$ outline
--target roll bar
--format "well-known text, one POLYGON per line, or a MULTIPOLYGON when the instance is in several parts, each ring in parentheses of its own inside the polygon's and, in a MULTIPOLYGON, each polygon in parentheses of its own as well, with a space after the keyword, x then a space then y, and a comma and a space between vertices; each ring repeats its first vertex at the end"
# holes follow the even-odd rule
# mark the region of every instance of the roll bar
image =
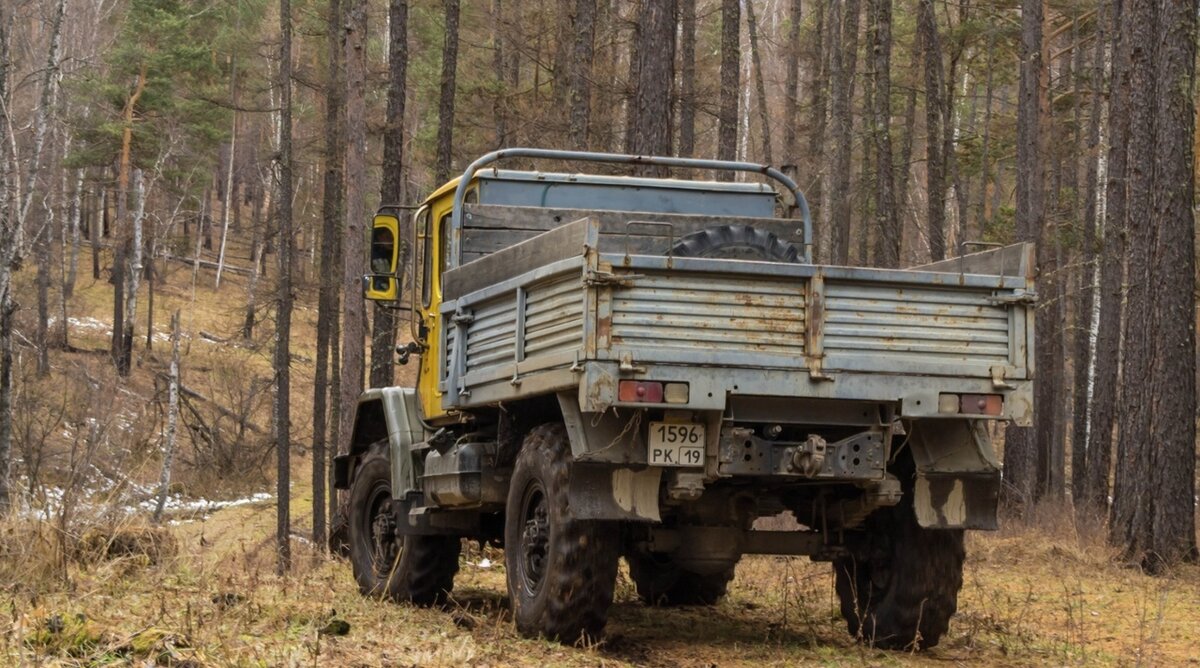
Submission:
POLYGON ((474 175, 485 166, 509 158, 530 158, 565 161, 581 161, 603 163, 614 163, 756 173, 762 174, 785 186, 792 194, 795 206, 799 209, 803 223, 804 241, 803 246, 805 261, 811 264, 813 239, 811 216, 806 198, 793 180, 776 168, 755 163, 692 158, 657 156, 646 156, 579 151, 529 148, 510 148, 490 152, 478 158, 467 167, 459 181, 454 196, 451 225, 450 266, 458 266, 461 262, 461 235, 463 220, 463 206, 467 190, 474 175))

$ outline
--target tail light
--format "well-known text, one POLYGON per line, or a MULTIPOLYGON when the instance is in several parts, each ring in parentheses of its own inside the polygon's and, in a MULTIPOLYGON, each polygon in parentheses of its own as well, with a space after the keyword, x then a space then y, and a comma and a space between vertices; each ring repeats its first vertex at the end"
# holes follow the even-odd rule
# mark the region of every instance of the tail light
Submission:
POLYGON ((939 413, 999 416, 1002 412, 1003 406, 1003 396, 996 394, 958 394, 944 393, 939 395, 939 413))
POLYGON ((689 387, 687 383, 672 382, 666 383, 656 381, 620 380, 618 386, 618 400, 622 402, 637 403, 651 403, 686 404, 689 400, 689 387))

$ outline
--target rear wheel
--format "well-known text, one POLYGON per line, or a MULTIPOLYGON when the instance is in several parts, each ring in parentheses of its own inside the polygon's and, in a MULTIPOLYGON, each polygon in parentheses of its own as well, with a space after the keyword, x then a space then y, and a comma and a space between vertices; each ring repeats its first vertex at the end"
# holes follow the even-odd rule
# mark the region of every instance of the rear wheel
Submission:
POLYGON ((350 557, 355 578, 363 595, 381 597, 423 605, 431 605, 442 602, 453 587, 453 580, 457 571, 461 542, 458 537, 404 535, 397 533, 391 487, 391 468, 387 457, 381 449, 373 449, 359 464, 350 490, 349 511, 349 531, 350 557))
POLYGON ((508 587, 517 630, 528 636, 539 635, 569 643, 594 640, 602 634, 612 600, 618 558, 616 526, 573 518, 567 499, 570 449, 565 427, 561 424, 547 424, 535 428, 528 435, 516 460, 506 507, 505 554, 508 587))
POLYGON ((636 587, 639 597, 646 605, 661 606, 698 605, 715 605, 726 593, 728 584, 734 576, 734 568, 710 575, 702 575, 681 568, 665 555, 650 553, 634 553, 626 555, 630 570, 630 575, 636 587))
POLYGON ((939 642, 957 608, 957 595, 962 585, 962 572, 965 555, 963 530, 933 530, 919 527, 912 506, 911 487, 898 505, 876 511, 865 523, 867 547, 854 556, 835 560, 836 589, 840 599, 841 611, 851 634, 875 646, 896 649, 933 647, 939 642))

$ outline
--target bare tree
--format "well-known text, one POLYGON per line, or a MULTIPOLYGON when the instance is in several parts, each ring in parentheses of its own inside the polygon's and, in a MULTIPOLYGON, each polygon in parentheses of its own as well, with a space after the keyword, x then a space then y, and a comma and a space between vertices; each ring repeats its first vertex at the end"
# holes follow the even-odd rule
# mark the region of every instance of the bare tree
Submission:
POLYGON ((784 142, 782 164, 798 165, 797 129, 799 102, 799 80, 801 49, 802 0, 791 0, 788 18, 788 29, 784 116, 784 142))
POLYGON ((696 86, 696 0, 676 0, 679 15, 680 31, 680 85, 679 108, 679 156, 691 156, 695 153, 696 86))
POLYGON ((572 24, 573 43, 568 96, 570 109, 570 145, 577 150, 587 150, 589 146, 589 130, 591 95, 591 75, 594 50, 596 11, 596 0, 576 0, 572 24))
POLYGON ((945 258, 946 250, 945 196, 945 157, 942 151, 942 114, 944 107, 941 94, 943 89, 942 50, 935 12, 931 0, 920 0, 918 6, 918 26, 924 54, 926 130, 926 162, 928 209, 927 229, 931 260, 937 261, 945 258))
POLYGON ((440 87, 439 120, 436 143, 437 151, 435 166, 436 181, 440 184, 449 179, 453 154, 452 143, 455 115, 455 87, 459 41, 459 0, 443 0, 445 23, 440 87))
POLYGON ((280 59, 279 80, 281 104, 279 135, 278 191, 279 197, 275 209, 278 216, 278 245, 277 257, 279 268, 275 343, 273 361, 275 377, 274 411, 275 443, 277 459, 276 517, 277 571, 281 576, 289 570, 291 564, 290 531, 290 332, 293 301, 292 289, 293 245, 292 199, 293 195, 292 134, 292 92, 291 88, 292 66, 292 33, 290 0, 280 0, 280 59))
MULTIPOLYGON (((1042 162, 1040 151, 1040 105, 1039 92, 1042 67, 1042 0, 1024 0, 1022 6, 1022 32, 1018 111, 1017 154, 1017 237, 1022 240, 1036 241, 1044 225, 1042 162)), ((1037 439, 1033 429, 1013 425, 1006 430, 1005 451, 1005 478, 1015 502, 1024 503, 1033 502, 1036 483, 1039 479, 1037 439)), ((1054 396, 1035 410, 1035 419, 1044 419, 1043 414, 1052 412, 1054 396)), ((1047 353, 1053 356, 1053 345, 1037 346, 1038 368, 1047 353)), ((1051 328, 1041 329, 1046 309, 1039 309, 1038 331, 1047 333, 1051 328)), ((1039 260, 1049 252, 1048 248, 1040 248, 1039 260)), ((935 134, 931 131, 929 145, 936 144, 935 134)), ((1040 400, 1043 385, 1039 383, 1037 392, 1040 400)), ((931 211, 934 194, 930 187, 931 211)), ((926 6, 928 0, 922 0, 922 7, 926 6)), ((943 209, 939 202, 938 211, 943 209)))
MULTIPOLYGON (((402 177, 404 116, 408 59, 407 40, 407 0, 391 0, 389 7, 389 78, 386 121, 383 142, 383 164, 380 194, 381 205, 401 204, 403 199, 402 177)), ((393 384, 396 337, 396 321, 393 308, 376 301, 373 310, 374 316, 369 379, 371 387, 385 387, 393 384)), ((397 240, 401 248, 399 266, 404 267, 408 260, 409 248, 403 240, 397 240)), ((401 283, 400 294, 405 289, 401 283)))
POLYGON ((1092 426, 1088 437, 1087 456, 1088 485, 1085 504, 1096 511, 1108 510, 1110 491, 1109 477, 1112 459, 1114 428, 1116 421, 1124 275, 1127 147, 1129 127, 1129 44, 1123 29, 1123 2, 1113 2, 1111 20, 1112 60, 1108 101, 1108 151, 1106 163, 1105 212, 1100 263, 1100 315, 1096 349, 1095 389, 1091 404, 1092 426))
POLYGON ((833 156, 826 201, 831 237, 829 260, 835 265, 848 265, 851 218, 851 199, 850 194, 852 139, 853 141, 851 103, 853 96, 857 59, 859 16, 859 0, 845 0, 839 35, 838 47, 831 52, 831 115, 833 138, 833 156))
POLYGON ((340 360, 332 351, 336 346, 333 333, 337 326, 339 296, 336 277, 342 272, 341 243, 338 231, 341 216, 343 179, 342 164, 344 149, 342 138, 342 89, 341 73, 343 48, 342 7, 340 0, 331 0, 327 17, 328 60, 325 93, 324 143, 323 164, 324 170, 322 214, 321 251, 316 350, 313 395, 313 450, 312 473, 313 497, 313 542, 319 546, 327 545, 326 518, 332 518, 336 504, 332 503, 335 493, 332 487, 327 488, 330 502, 326 503, 327 451, 337 451, 336 442, 329 448, 330 437, 337 438, 339 425, 336 420, 326 420, 331 396, 335 406, 341 398, 330 391, 329 378, 331 361, 335 371, 340 360))
MULTIPOLYGON (((675 33, 674 0, 660 2, 643 2, 639 10, 636 54, 638 59, 632 119, 633 125, 632 153, 644 155, 669 155, 671 151, 671 120, 670 101, 674 71, 675 33)), ((645 168, 645 172, 665 176, 669 172, 663 168, 645 168)))
POLYGON ((153 516, 153 522, 160 523, 165 508, 176 450, 177 430, 179 411, 180 366, 180 311, 176 309, 171 318, 171 332, 172 354, 169 368, 168 383, 168 407, 165 440, 158 496, 153 516))
POLYGON ((871 102, 872 124, 876 169, 876 177, 874 207, 876 233, 875 240, 875 261, 877 265, 890 268, 899 268, 902 232, 896 204, 891 134, 891 68, 890 63, 892 43, 892 0, 868 0, 874 28, 872 48, 873 60, 873 98, 871 102))
MULTIPOLYGON (((721 7, 722 30, 721 35, 720 90, 718 121, 717 159, 732 160, 736 158, 737 152, 738 120, 738 107, 740 88, 740 73, 739 69, 740 51, 739 29, 740 23, 740 9, 738 0, 722 0, 721 7)), ((721 171, 716 175, 719 180, 733 180, 733 173, 726 171, 721 171)))
POLYGON ((10 459, 13 428, 13 315, 15 308, 12 292, 12 274, 19 268, 23 243, 22 230, 17 213, 19 177, 17 173, 16 138, 13 133, 13 123, 8 111, 11 107, 9 76, 12 65, 9 37, 10 20, 6 6, 0 6, 0 514, 10 507, 10 459))
POLYGON ((1149 404, 1153 412, 1149 440, 1153 453, 1149 465, 1146 493, 1138 502, 1152 504, 1153 511, 1143 516, 1150 521, 1152 536, 1142 565, 1152 572, 1160 572, 1182 560, 1197 560, 1195 515, 1196 429, 1195 243, 1194 98, 1198 6, 1194 0, 1162 1, 1157 26, 1155 144, 1155 171, 1152 198, 1152 219, 1156 235, 1151 263, 1155 276, 1153 284, 1153 360, 1149 404))
POLYGON ((770 113, 762 66, 762 61, 759 44, 759 28, 754 9, 754 2, 746 2, 747 24, 753 67, 758 109, 759 114, 763 163, 770 165, 774 163, 771 148, 770 113))
POLYGON ((364 375, 364 339, 365 307, 359 289, 366 253, 365 223, 367 215, 364 205, 367 178, 366 121, 365 117, 367 12, 366 0, 347 0, 344 60, 345 82, 344 114, 346 138, 344 165, 344 223, 342 227, 342 333, 338 436, 338 448, 346 447, 349 442, 357 399, 362 390, 364 375))

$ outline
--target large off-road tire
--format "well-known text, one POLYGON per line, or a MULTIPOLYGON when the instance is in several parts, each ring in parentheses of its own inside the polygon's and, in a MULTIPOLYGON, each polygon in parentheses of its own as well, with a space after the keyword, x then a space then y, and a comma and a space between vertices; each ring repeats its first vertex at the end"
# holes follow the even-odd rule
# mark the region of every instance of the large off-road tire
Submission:
POLYGON ((404 536, 396 533, 391 488, 391 468, 386 454, 378 449, 374 449, 360 461, 349 492, 349 529, 350 559, 361 594, 422 605, 432 605, 442 602, 452 589, 454 576, 458 571, 461 540, 454 536, 404 536))
POLYGON ((567 432, 561 423, 537 426, 528 434, 516 459, 507 501, 504 544, 508 587, 517 630, 527 636, 543 636, 566 643, 591 642, 602 634, 613 597, 619 550, 619 529, 611 523, 581 520, 574 517, 568 502, 568 476, 571 457, 567 432))
POLYGON ((727 592, 727 587, 734 575, 734 567, 716 574, 704 575, 682 569, 667 556, 650 553, 631 553, 626 555, 630 570, 630 575, 636 587, 640 599, 647 605, 658 606, 698 605, 707 606, 716 604, 727 592))
POLYGON ((868 644, 889 649, 929 648, 936 645, 948 628, 949 620, 957 610, 957 596, 962 584, 962 572, 965 556, 963 531, 926 529, 919 526, 913 510, 911 484, 907 484, 901 504, 876 511, 865 522, 867 548, 858 552, 858 557, 844 557, 834 561, 836 588, 840 601, 841 612, 851 634, 868 644))
POLYGON ((707 228, 684 236, 677 241, 672 249, 671 254, 677 257, 721 258, 793 263, 799 262, 801 256, 797 247, 767 230, 743 224, 735 224, 707 228))

